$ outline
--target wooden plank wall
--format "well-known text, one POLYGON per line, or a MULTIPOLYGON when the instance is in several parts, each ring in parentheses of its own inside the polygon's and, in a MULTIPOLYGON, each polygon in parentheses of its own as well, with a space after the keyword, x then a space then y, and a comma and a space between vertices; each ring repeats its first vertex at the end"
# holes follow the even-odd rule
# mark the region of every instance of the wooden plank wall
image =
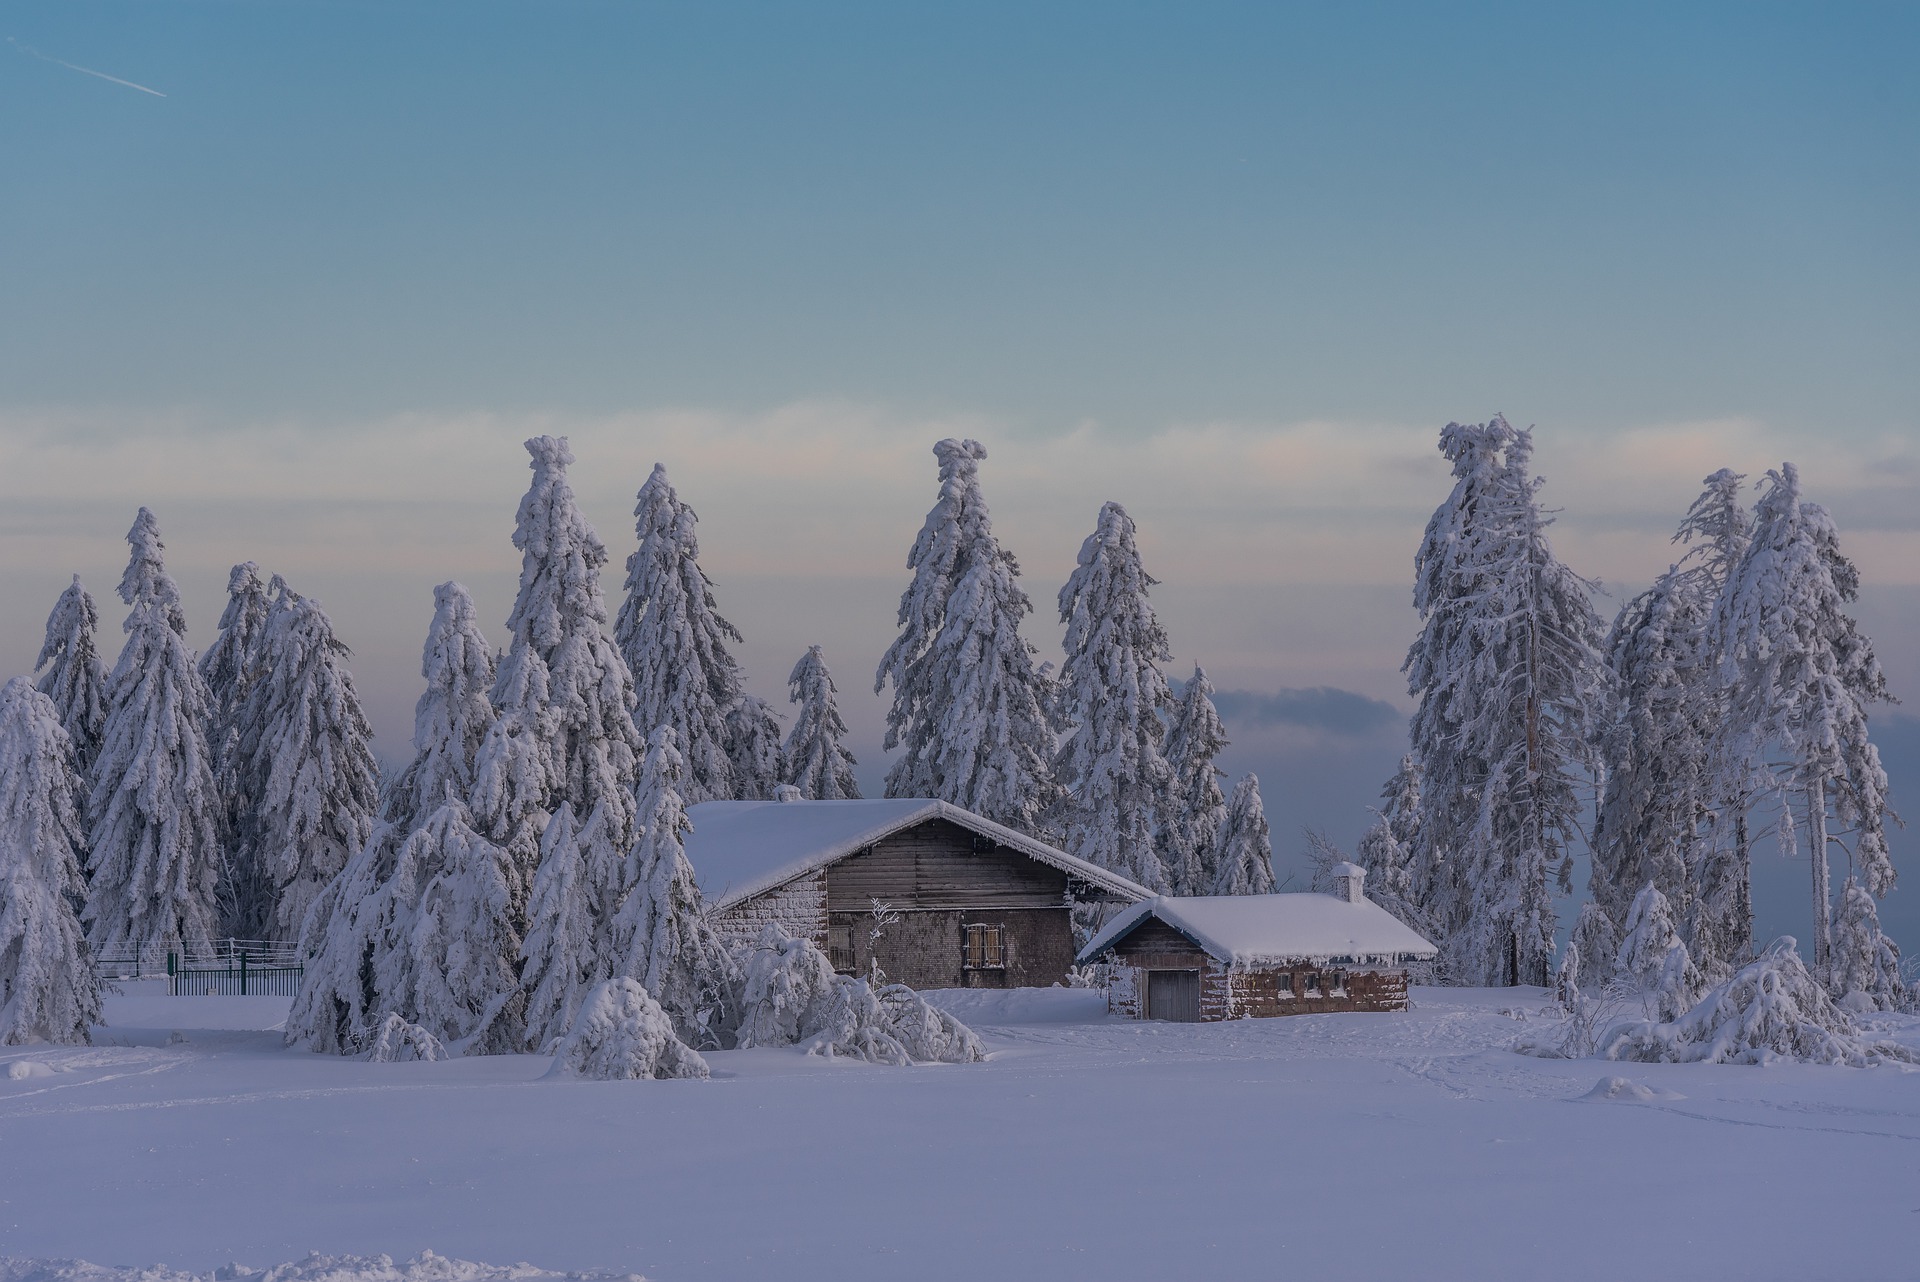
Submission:
POLYGON ((830 866, 827 871, 828 911, 868 913, 875 897, 902 909, 1043 908, 1065 904, 1067 874, 1008 848, 974 851, 974 834, 949 821, 937 818, 899 833, 830 866))

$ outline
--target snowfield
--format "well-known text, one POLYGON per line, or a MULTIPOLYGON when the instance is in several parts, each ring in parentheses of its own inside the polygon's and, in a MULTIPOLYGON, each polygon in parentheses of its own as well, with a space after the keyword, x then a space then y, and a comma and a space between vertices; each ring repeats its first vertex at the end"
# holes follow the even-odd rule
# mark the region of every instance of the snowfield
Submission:
MULTIPOLYGON (((1100 993, 1065 989, 931 994, 983 1036, 988 1063, 896 1069, 812 1058, 790 1049, 708 1053, 712 1081, 586 1082, 543 1080, 549 1059, 527 1055, 379 1065, 282 1049, 283 998, 170 998, 130 990, 111 999, 94 1048, 12 1047, 0 1053, 0 1258, 0 1280, 117 1278, 57 1260, 206 1272, 232 1263, 287 1279, 482 1279, 540 1274, 461 1261, 680 1280, 1034 1278, 1620 1278, 1624 1260, 1658 1261, 1661 1275, 1715 1278, 1910 1276, 1920 1267, 1920 1074, 1911 1069, 1617 1064, 1533 1059, 1505 1049, 1539 1024, 1541 990, 1416 990, 1416 1010, 1181 1026, 1109 1019, 1100 993)), ((1920 1047, 1920 1019, 1881 1016, 1876 1030, 1920 1047)))

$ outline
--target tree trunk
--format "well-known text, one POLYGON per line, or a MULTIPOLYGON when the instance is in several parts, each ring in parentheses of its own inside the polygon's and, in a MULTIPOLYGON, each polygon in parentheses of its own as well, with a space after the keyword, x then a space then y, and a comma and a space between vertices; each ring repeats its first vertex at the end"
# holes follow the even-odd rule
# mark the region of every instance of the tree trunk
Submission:
POLYGON ((1816 778, 1807 789, 1807 802, 1812 878, 1815 974, 1824 985, 1829 962, 1831 913, 1825 806, 1824 778, 1816 778))
POLYGON ((1754 955, 1750 844, 1745 799, 1742 798, 1735 825, 1738 854, 1734 914, 1733 919, 1739 934, 1733 954, 1727 960, 1737 967, 1751 960, 1754 955))

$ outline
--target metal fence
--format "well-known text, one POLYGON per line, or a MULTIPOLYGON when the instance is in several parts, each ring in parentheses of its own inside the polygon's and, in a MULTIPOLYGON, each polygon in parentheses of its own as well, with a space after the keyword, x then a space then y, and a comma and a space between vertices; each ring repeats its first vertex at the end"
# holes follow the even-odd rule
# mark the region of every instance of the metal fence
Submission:
POLYGON ((281 989, 256 986, 287 981, 267 978, 270 974, 291 971, 295 985, 304 965, 296 945, 264 941, 226 938, 183 949, 164 945, 97 953, 92 957, 96 975, 103 980, 168 979, 172 993, 202 993, 209 991, 254 994, 280 994, 281 989), (196 988, 179 982, 184 975, 210 976, 196 988), (230 971, 232 987, 220 987, 230 971))
POLYGON ((169 954, 167 968, 171 995, 268 996, 295 997, 305 968, 299 964, 258 965, 247 951, 240 951, 230 964, 209 965, 201 962, 183 961, 178 954, 169 954))

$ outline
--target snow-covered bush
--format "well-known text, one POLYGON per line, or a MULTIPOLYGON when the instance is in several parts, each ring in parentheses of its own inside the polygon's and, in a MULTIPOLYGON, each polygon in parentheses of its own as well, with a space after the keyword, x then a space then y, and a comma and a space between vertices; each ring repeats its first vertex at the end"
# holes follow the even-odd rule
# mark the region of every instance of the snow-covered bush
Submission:
POLYGON ((389 1012, 370 1039, 366 1057, 369 1062, 382 1063, 413 1062, 435 1062, 449 1058, 442 1042, 429 1031, 407 1021, 397 1013, 389 1012))
POLYGON ((1760 957, 1710 992, 1696 1005, 1672 1022, 1632 1021, 1616 1025, 1600 1038, 1600 1052, 1607 1059, 1646 1062, 1700 1062, 1761 1064, 1780 1058, 1858 1067, 1888 1061, 1920 1062, 1920 1055, 1897 1043, 1868 1040, 1860 1035, 1852 1019, 1807 972, 1791 936, 1781 936, 1760 957))
POLYGON ((702 1057, 677 1039, 672 1021, 641 984, 632 979, 618 978, 600 983, 586 998, 572 1030, 560 1045, 548 1076, 608 1080, 634 1080, 680 1078, 707 1079, 710 1070, 702 1057))
POLYGON ((78 857, 83 831, 77 811, 78 782, 72 770, 72 746, 55 704, 25 677, 15 677, 0 688, 0 1046, 34 1042, 88 1044, 91 1024, 100 1018, 100 998, 86 944, 73 907, 84 893, 78 857))
POLYGON ((1899 947, 1881 931, 1874 898, 1850 877, 1844 887, 1836 913, 1828 989, 1843 1007, 1859 1013, 1904 1009, 1912 1005, 1913 997, 1902 980, 1899 947))
POLYGON ((736 1045, 741 1048, 788 1046, 801 1040, 831 997, 837 977, 827 956, 807 938, 787 936, 770 923, 744 955, 741 1016, 736 1045))
POLYGON ((913 1062, 973 1063, 985 1060, 985 1053, 977 1035, 955 1017, 925 1001, 918 993, 904 985, 894 984, 882 987, 876 994, 889 1021, 893 1036, 913 1062))
POLYGON ((1642 1001, 1645 1017, 1672 1021, 1696 1002, 1704 986, 1677 929, 1667 898, 1649 881, 1634 898, 1615 960, 1614 981, 1642 1001))

